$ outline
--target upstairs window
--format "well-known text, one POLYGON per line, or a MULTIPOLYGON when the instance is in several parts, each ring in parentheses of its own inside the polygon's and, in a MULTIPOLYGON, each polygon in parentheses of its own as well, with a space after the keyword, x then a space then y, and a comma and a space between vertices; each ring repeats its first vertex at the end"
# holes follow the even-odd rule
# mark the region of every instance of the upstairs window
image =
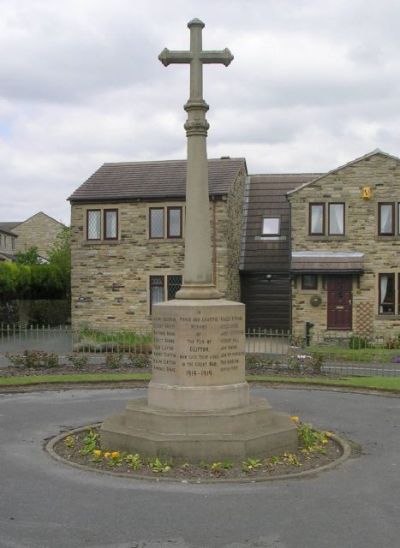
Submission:
POLYGON ((182 207, 167 207, 167 238, 182 238, 182 207))
POLYGON ((104 210, 104 239, 117 239, 118 235, 118 211, 115 209, 111 209, 107 210, 104 210))
POLYGON ((157 239, 164 238, 164 208, 150 208, 149 223, 149 230, 150 238, 157 239))
POLYGON ((394 227, 395 207, 395 203, 378 203, 378 231, 379 235, 394 235, 394 227))
POLYGON ((118 209, 91 209, 87 210, 86 229, 86 236, 88 241, 111 240, 118 240, 118 209))
POLYGON ((345 210, 344 203, 328 203, 328 214, 329 218, 328 227, 329 225, 328 231, 329 235, 344 235, 345 231, 345 210))
POLYGON ((162 239, 166 238, 171 239, 178 238, 182 238, 182 207, 178 206, 170 206, 166 207, 154 207, 149 209, 149 235, 150 239, 162 239))
POLYGON ((101 210, 87 210, 87 240, 101 240, 101 210))
POLYGON ((262 235, 265 236, 279 236, 280 234, 280 218, 274 217, 264 217, 263 219, 262 230, 262 235))
POLYGON ((325 204, 321 203, 311 203, 309 206, 309 231, 310 235, 323 235, 324 233, 325 204))

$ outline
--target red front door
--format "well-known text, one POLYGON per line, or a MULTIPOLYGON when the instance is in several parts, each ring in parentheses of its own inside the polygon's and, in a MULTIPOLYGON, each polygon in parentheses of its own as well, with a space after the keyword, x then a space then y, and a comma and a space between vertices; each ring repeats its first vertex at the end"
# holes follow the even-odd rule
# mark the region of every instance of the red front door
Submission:
POLYGON ((327 277, 327 329, 338 330, 352 330, 352 276, 339 276, 337 277, 327 277))

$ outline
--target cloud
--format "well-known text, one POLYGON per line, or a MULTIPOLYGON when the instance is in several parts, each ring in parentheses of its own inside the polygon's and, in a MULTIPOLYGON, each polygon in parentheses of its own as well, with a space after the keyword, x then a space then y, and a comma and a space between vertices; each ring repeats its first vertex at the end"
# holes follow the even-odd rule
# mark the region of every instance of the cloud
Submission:
POLYGON ((41 210, 65 222, 69 219, 68 195, 105 161, 181 158, 185 156, 186 139, 183 127, 186 115, 182 108, 189 95, 189 67, 185 65, 162 66, 156 58, 163 48, 188 49, 189 43, 188 20, 198 16, 206 22, 202 44, 205 49, 231 48, 235 58, 230 67, 206 65, 204 76, 204 97, 211 106, 207 116, 210 123, 208 157, 225 155, 245 157, 250 172, 326 171, 378 147, 399 155, 400 39, 398 28, 400 5, 394 0, 370 1, 318 0, 203 0, 200 4, 192 0, 153 1, 139 4, 124 0, 61 0, 57 2, 50 0, 2 0, 0 26, 0 48, 4 53, 0 67, 0 153, 1 185, 0 220, 19 220, 41 210))

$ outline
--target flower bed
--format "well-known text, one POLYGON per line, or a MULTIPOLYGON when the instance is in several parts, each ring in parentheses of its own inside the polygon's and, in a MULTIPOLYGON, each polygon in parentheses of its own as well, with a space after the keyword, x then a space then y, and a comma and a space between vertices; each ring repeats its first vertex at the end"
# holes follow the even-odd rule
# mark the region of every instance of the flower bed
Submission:
POLYGON ((58 437, 50 443, 50 452, 62 460, 99 471, 149 479, 166 478, 179 481, 198 482, 222 480, 257 481, 277 478, 283 476, 297 476, 301 473, 316 471, 348 456, 350 452, 347 444, 329 432, 319 432, 306 423, 301 423, 297 417, 291 417, 297 424, 299 439, 299 450, 293 454, 288 452, 263 458, 249 458, 238 461, 224 460, 211 462, 207 461, 191 462, 165 457, 148 457, 135 452, 128 453, 102 447, 99 425, 76 430, 58 437))

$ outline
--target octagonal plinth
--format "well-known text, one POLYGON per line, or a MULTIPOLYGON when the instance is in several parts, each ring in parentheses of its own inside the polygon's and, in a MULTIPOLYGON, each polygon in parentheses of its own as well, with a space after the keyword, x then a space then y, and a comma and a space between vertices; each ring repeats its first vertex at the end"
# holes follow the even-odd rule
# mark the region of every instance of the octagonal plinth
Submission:
POLYGON ((101 440, 104 448, 142 453, 154 456, 167 455, 191 460, 232 458, 239 459, 248 456, 265 456, 297 449, 297 431, 289 416, 273 411, 266 399, 249 399, 249 386, 245 380, 245 353, 244 304, 223 300, 186 300, 182 299, 155 305, 153 316, 154 336, 153 355, 153 373, 149 388, 147 401, 137 400, 129 402, 124 412, 106 419, 102 426, 101 440))
POLYGON ((145 399, 135 400, 128 403, 124 413, 107 418, 101 428, 102 448, 116 449, 156 456, 173 456, 193 461, 200 460, 236 459, 280 454, 285 451, 295 451, 297 447, 297 432, 296 427, 288 415, 273 411, 265 398, 253 398, 247 407, 210 412, 185 412, 161 410, 149 407, 145 399))

